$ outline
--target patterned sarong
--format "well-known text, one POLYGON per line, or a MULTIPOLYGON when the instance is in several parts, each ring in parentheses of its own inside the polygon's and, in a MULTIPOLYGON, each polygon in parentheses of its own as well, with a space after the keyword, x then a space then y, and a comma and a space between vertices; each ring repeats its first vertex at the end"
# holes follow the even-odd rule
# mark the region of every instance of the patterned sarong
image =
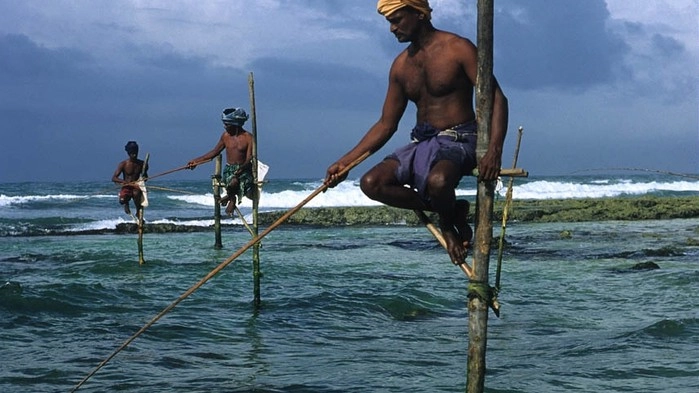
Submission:
POLYGON ((239 204, 243 196, 250 198, 253 194, 254 180, 252 172, 252 167, 249 165, 236 176, 235 173, 241 166, 240 164, 227 164, 223 170, 222 179, 227 188, 235 176, 238 180, 238 188, 231 191, 238 197, 239 204))

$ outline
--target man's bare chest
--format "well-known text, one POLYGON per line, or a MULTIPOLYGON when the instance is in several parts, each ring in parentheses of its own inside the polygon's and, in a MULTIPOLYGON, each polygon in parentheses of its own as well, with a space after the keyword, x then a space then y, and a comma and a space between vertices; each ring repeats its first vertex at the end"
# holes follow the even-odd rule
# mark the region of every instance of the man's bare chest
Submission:
POLYGON ((224 136, 224 143, 227 149, 232 150, 246 150, 250 141, 245 135, 231 135, 229 134, 224 136))
POLYGON ((447 96, 464 87, 468 79, 465 74, 455 62, 442 61, 438 59, 433 59, 426 61, 415 59, 415 60, 407 62, 402 71, 402 78, 404 90, 408 98, 414 101, 420 99, 432 97, 440 97, 447 96))

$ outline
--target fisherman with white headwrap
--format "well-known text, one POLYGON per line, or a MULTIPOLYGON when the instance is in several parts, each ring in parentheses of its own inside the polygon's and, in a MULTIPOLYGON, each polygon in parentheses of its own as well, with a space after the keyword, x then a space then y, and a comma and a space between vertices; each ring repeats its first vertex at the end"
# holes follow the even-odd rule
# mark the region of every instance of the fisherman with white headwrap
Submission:
POLYGON ((226 153, 226 164, 222 174, 222 181, 226 186, 227 196, 221 199, 221 204, 226 206, 226 213, 232 215, 236 202, 241 204, 243 196, 253 199, 255 192, 254 178, 252 173, 253 147, 252 135, 242 128, 249 117, 243 108, 224 108, 221 117, 225 130, 212 150, 203 155, 188 162, 187 167, 193 169, 199 164, 210 161, 217 156, 225 149, 226 153))
POLYGON ((409 102, 416 105, 416 125, 412 131, 410 144, 397 150, 367 172, 361 179, 360 188, 370 198, 395 207, 417 210, 428 210, 438 213, 440 230, 447 243, 447 250, 453 263, 463 263, 473 233, 467 221, 469 205, 465 200, 456 200, 455 189, 463 175, 470 174, 478 164, 479 181, 495 181, 500 171, 502 150, 508 123, 508 102, 497 82, 493 80, 494 90, 490 145, 478 162, 476 156, 476 118, 473 106, 473 96, 477 70, 477 49, 471 41, 454 33, 438 30, 431 24, 431 10, 428 0, 378 0, 377 10, 389 23, 391 32, 401 42, 409 43, 408 47, 397 56, 390 69, 387 92, 380 118, 354 147, 327 169, 325 183, 332 187, 345 179, 347 174, 340 175, 344 168, 367 152, 374 153, 387 143, 395 132, 409 102))

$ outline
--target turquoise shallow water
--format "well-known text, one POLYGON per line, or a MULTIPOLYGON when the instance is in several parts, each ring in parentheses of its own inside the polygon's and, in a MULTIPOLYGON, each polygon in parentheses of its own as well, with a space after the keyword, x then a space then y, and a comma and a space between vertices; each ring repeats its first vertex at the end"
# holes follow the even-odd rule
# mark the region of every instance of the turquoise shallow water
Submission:
MULTIPOLYGON (((252 304, 251 252, 247 252, 155 324, 91 378, 79 391, 180 392, 464 392, 466 380, 467 338, 466 279, 460 270, 452 265, 423 228, 391 227, 361 228, 317 228, 281 226, 264 239, 262 247, 262 307, 257 311, 252 304)), ((501 319, 489 314, 486 392, 640 392, 657 391, 689 393, 699 390, 699 222, 695 220, 538 224, 510 223, 504 260, 501 319), (640 262, 656 262, 661 269, 637 272, 629 268, 640 262), (562 230, 571 231, 571 239, 559 236, 562 230)), ((243 228, 224 231, 224 250, 213 249, 213 233, 145 234, 146 265, 138 266, 135 235, 96 235, 0 237, 0 392, 66 392, 148 321, 250 239, 243 228)))

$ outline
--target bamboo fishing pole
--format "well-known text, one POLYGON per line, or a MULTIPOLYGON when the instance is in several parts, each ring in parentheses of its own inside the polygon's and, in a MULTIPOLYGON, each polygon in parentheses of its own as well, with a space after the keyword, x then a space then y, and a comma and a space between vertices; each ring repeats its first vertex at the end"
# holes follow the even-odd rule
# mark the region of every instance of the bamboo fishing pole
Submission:
MULTIPOLYGON (((152 176, 149 176, 145 181, 149 180, 169 174, 182 170, 186 169, 190 169, 192 166, 188 164, 183 166, 166 171, 152 176)), ((204 163, 209 162, 207 161, 198 161, 200 162, 196 162, 193 166, 197 166, 204 163)), ((121 185, 121 186, 128 185, 136 185, 136 182, 129 182, 121 185)))
MULTIPOLYGON (((70 391, 75 392, 91 377, 146 330, 171 310, 178 304, 194 292, 237 258, 288 219, 319 194, 325 191, 330 187, 325 181, 324 183, 298 204, 284 214, 256 237, 252 239, 237 251, 221 263, 198 282, 191 287, 154 317, 121 345, 99 364, 70 391)), ((347 166, 338 172, 339 177, 346 175, 351 169, 358 165, 371 154, 368 150, 347 166)))

